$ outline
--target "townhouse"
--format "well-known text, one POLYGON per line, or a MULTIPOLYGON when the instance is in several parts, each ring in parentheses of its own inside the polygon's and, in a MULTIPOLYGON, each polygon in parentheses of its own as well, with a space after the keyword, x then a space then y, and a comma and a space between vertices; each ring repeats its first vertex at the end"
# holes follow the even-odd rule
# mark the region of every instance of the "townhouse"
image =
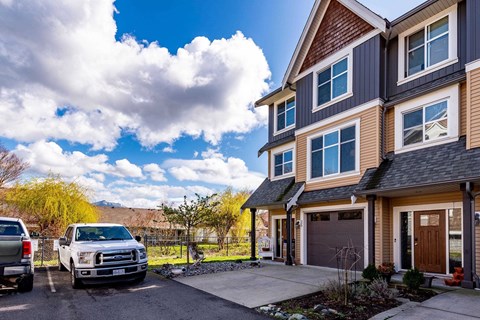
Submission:
POLYGON ((256 106, 269 109, 268 141, 258 152, 268 154, 268 176, 242 207, 251 209, 252 217, 258 209, 268 209, 270 226, 269 235, 273 239, 275 257, 289 263, 337 268, 337 253, 344 247, 355 248, 356 266, 360 270, 369 263, 394 262, 397 270, 405 270, 416 267, 425 272, 442 275, 451 274, 455 266, 463 266, 465 274, 464 287, 474 287, 476 273, 480 271, 480 232, 478 213, 480 207, 475 200, 480 188, 480 0, 429 0, 393 21, 385 20, 355 0, 316 0, 280 87, 257 101, 256 106))

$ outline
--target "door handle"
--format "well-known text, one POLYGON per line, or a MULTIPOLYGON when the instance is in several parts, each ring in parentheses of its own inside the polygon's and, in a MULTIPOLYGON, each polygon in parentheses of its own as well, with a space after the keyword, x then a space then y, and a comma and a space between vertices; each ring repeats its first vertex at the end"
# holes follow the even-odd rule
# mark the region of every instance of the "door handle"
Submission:
POLYGON ((414 246, 417 246, 418 244, 418 238, 414 238, 414 246))

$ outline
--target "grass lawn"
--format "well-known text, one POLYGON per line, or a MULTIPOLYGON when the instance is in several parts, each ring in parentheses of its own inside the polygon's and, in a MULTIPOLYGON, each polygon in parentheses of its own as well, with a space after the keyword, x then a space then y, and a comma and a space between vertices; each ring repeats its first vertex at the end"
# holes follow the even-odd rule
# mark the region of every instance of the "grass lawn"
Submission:
MULTIPOLYGON (((163 258, 149 257, 149 270, 154 269, 160 267, 161 265, 169 263, 170 264, 179 265, 186 264, 186 255, 182 258, 170 257, 163 258)), ((245 261, 250 259, 250 255, 240 255, 236 256, 217 256, 207 257, 202 263, 215 262, 229 262, 229 261, 233 262, 239 260, 245 261)), ((191 258, 190 263, 194 262, 191 258)))

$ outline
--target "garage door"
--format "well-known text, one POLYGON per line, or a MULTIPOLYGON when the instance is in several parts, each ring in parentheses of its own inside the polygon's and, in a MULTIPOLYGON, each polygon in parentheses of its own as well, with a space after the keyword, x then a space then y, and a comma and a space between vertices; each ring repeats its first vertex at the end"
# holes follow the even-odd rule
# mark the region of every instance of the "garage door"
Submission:
MULTIPOLYGON (((307 216, 307 265, 313 265, 337 268, 337 259, 336 257, 337 251, 352 244, 360 258, 356 265, 358 270, 363 269, 364 265, 363 259, 364 253, 364 233, 363 210, 351 210, 347 211, 341 211, 312 213, 307 216)), ((354 257, 352 255, 352 262, 354 257)))

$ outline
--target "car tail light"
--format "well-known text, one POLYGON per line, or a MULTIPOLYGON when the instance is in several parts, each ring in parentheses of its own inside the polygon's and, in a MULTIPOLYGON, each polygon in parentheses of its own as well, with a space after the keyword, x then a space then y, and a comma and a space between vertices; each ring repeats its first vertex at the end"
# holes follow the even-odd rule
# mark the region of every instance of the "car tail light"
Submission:
POLYGON ((22 242, 22 258, 31 258, 32 256, 32 246, 31 241, 26 240, 22 242))

